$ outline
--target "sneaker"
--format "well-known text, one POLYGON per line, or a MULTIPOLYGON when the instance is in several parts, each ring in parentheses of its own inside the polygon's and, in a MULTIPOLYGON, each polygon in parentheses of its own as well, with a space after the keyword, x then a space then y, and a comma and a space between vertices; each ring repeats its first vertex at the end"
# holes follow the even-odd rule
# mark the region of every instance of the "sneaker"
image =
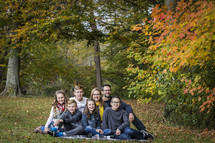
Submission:
POLYGON ((39 127, 35 128, 33 132, 34 133, 42 133, 44 132, 40 129, 40 125, 39 127))
POLYGON ((53 132, 54 131, 49 131, 46 133, 52 136, 54 135, 53 132))
POLYGON ((58 137, 62 137, 63 136, 63 132, 56 132, 55 136, 58 137))
POLYGON ((143 133, 143 138, 146 139, 150 139, 154 140, 154 136, 150 133, 145 130, 143 130, 139 131, 143 133))
POLYGON ((99 139, 99 134, 97 134, 91 137, 93 139, 99 139))
POLYGON ((154 136, 150 133, 149 133, 145 136, 147 140, 150 139, 150 140, 154 140, 154 136))

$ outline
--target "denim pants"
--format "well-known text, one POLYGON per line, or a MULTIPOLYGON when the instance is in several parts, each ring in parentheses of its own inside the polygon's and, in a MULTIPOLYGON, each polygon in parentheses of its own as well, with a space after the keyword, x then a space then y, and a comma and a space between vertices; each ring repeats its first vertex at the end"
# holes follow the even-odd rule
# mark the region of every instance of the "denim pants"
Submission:
MULTIPOLYGON (((54 127, 54 121, 52 121, 50 125, 47 127, 50 129, 54 127)), ((43 124, 40 128, 43 132, 44 134, 45 132, 45 126, 43 124)), ((58 130, 62 132, 64 129, 62 128, 58 130)))
POLYGON ((101 134, 96 131, 97 130, 91 127, 92 126, 87 126, 84 130, 84 131, 86 135, 90 133, 92 133, 92 135, 100 134, 99 135, 100 137, 109 135, 111 131, 110 129, 104 129, 103 132, 105 133, 101 134))
POLYGON ((144 139, 143 133, 137 130, 133 129, 129 127, 126 127, 121 133, 120 135, 114 135, 114 138, 121 139, 119 140, 134 139, 144 139))
POLYGON ((142 130, 146 130, 144 125, 143 124, 137 117, 133 112, 134 118, 134 120, 132 122, 135 127, 140 131, 142 130))

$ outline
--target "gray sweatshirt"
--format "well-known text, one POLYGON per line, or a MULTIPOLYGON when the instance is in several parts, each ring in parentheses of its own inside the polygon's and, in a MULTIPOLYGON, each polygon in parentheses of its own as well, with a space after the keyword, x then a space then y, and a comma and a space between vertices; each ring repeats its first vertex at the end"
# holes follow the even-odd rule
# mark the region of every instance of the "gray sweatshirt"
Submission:
POLYGON ((103 117, 102 128, 105 129, 109 129, 111 130, 111 134, 114 134, 118 128, 121 132, 124 130, 124 128, 129 126, 130 124, 128 120, 127 113, 126 111, 122 109, 118 109, 117 111, 113 110, 111 107, 107 107, 104 112, 103 117))

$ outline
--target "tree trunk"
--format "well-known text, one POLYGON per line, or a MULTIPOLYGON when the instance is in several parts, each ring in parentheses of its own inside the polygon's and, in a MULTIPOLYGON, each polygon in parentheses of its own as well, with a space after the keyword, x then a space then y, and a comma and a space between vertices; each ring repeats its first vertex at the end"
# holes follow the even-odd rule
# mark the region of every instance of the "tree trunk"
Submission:
MULTIPOLYGON (((164 2, 167 8, 170 10, 174 11, 177 5, 177 0, 165 0, 164 2)), ((167 118, 168 118, 173 110, 168 109, 167 107, 170 106, 170 103, 166 102, 165 105, 164 117, 167 118)), ((171 94, 170 98, 174 97, 172 95, 171 94)))
POLYGON ((4 91, 0 94, 3 95, 9 96, 13 97, 20 96, 22 95, 20 83, 19 76, 20 57, 19 56, 19 48, 12 48, 11 47, 9 55, 10 53, 10 55, 8 63, 7 78, 6 85, 4 91))
POLYGON ((94 43, 94 57, 95 67, 96 71, 95 69, 96 73, 96 87, 100 89, 101 89, 102 83, 101 69, 100 62, 100 48, 99 43, 100 42, 96 41, 94 43))
MULTIPOLYGON (((93 44, 94 50, 94 57, 96 76, 96 87, 100 89, 101 89, 102 83, 101 69, 100 60, 100 48, 98 39, 95 39, 94 42, 94 46, 93 44)), ((94 15, 93 11, 92 9, 91 14, 93 19, 90 23, 90 25, 93 31, 97 31, 96 20, 95 22, 94 15)))

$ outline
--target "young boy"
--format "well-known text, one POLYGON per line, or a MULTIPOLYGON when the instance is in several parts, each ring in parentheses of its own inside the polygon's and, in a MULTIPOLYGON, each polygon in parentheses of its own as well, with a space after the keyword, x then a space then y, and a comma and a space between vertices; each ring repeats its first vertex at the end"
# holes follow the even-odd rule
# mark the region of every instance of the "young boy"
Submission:
MULTIPOLYGON (((147 135, 152 137, 152 139, 154 139, 153 135, 148 132, 143 124, 133 112, 133 110, 130 105, 125 103, 126 102, 120 101, 120 104, 119 109, 123 109, 127 112, 128 116, 128 120, 133 123, 133 124, 138 130, 144 134, 148 134, 147 135)), ((109 84, 105 84, 102 88, 103 99, 104 103, 104 108, 106 109, 107 107, 111 107, 111 98, 112 100, 111 91, 111 86, 109 84)))
POLYGON ((64 132, 57 132, 57 128, 51 128, 51 132, 49 132, 49 134, 57 137, 68 136, 75 135, 79 135, 83 133, 84 131, 84 127, 83 129, 81 121, 82 115, 82 113, 78 110, 77 109, 77 104, 75 100, 71 100, 69 101, 68 102, 67 111, 61 115, 60 119, 58 119, 54 120, 54 126, 55 126, 59 125, 59 129, 63 124, 64 126, 64 132))
POLYGON ((121 103, 120 103, 121 101, 119 97, 112 97, 111 102, 112 103, 110 103, 112 107, 107 107, 104 112, 103 117, 102 128, 105 129, 110 129, 113 136, 113 137, 121 140, 132 139, 147 139, 151 137, 148 135, 136 130, 129 127, 129 122, 126 111, 122 109, 119 109, 121 103))
POLYGON ((83 98, 84 92, 83 87, 79 86, 75 86, 73 94, 75 95, 75 97, 71 97, 70 100, 74 99, 77 103, 77 106, 78 110, 82 112, 83 114, 84 110, 85 106, 86 106, 86 102, 88 98, 84 97, 83 98))

